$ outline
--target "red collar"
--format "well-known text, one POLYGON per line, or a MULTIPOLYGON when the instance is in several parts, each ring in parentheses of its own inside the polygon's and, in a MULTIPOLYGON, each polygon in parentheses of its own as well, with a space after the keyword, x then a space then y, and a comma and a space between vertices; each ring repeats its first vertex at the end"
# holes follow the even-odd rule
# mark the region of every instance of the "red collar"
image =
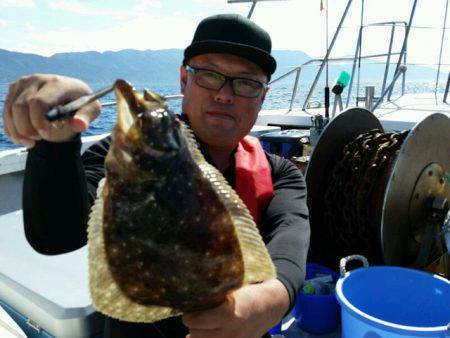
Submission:
POLYGON ((257 225, 260 226, 261 218, 261 214, 267 207, 274 195, 274 192, 270 166, 265 153, 259 141, 256 137, 246 136, 238 145, 235 155, 236 173, 236 191, 249 210, 257 225))

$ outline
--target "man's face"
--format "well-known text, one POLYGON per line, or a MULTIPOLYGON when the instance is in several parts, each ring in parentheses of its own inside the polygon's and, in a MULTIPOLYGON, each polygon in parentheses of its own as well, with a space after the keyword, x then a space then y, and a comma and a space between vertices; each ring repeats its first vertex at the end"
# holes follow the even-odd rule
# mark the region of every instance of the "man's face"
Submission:
MULTIPOLYGON (((235 147, 244 136, 248 134, 254 124, 268 89, 264 88, 256 98, 249 98, 234 95, 230 80, 219 90, 212 90, 201 87, 195 83, 195 74, 188 72, 183 65, 181 71, 181 90, 184 95, 182 107, 184 113, 188 115, 191 127, 198 138, 209 145, 218 148, 226 148, 235 147)), ((267 78, 264 72, 255 64, 240 57, 229 54, 210 53, 196 56, 192 58, 187 62, 189 66, 215 71, 228 76, 251 79, 266 83, 267 78)))

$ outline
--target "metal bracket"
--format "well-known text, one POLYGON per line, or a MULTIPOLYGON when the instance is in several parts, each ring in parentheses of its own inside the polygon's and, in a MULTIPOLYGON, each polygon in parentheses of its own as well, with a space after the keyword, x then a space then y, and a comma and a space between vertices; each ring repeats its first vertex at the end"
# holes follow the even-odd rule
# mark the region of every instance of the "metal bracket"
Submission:
POLYGON ((360 261, 363 265, 364 268, 367 268, 369 265, 367 258, 361 255, 351 255, 340 259, 340 275, 342 279, 345 275, 347 271, 346 270, 346 266, 348 262, 356 260, 360 261))
POLYGON ((36 331, 37 334, 40 334, 42 330, 42 328, 38 325, 40 324, 38 324, 32 320, 28 318, 26 322, 27 325, 35 331, 36 331))

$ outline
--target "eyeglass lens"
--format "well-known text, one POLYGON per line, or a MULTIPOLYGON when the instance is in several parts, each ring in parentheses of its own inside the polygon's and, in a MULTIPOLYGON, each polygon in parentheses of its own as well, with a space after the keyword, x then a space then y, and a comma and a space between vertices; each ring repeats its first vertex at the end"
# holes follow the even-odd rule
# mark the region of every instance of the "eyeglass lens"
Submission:
MULTIPOLYGON (((196 83, 200 86, 208 89, 217 90, 221 89, 225 84, 227 77, 214 71, 198 69, 197 70, 193 69, 196 75, 196 83)), ((252 98, 256 97, 260 94, 263 87, 261 83, 250 79, 238 78, 231 79, 233 91, 235 95, 247 97, 252 98)))

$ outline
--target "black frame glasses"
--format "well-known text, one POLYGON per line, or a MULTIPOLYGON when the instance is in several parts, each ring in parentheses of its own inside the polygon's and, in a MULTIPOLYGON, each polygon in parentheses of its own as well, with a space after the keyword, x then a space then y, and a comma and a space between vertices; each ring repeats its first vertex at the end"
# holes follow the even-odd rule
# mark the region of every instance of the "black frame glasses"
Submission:
POLYGON ((223 88, 228 81, 231 83, 232 90, 234 95, 247 98, 255 98, 259 96, 264 89, 268 87, 266 83, 252 79, 237 77, 231 77, 216 71, 208 69, 194 67, 186 64, 186 70, 195 75, 194 80, 197 85, 203 88, 210 90, 218 91, 223 88))

